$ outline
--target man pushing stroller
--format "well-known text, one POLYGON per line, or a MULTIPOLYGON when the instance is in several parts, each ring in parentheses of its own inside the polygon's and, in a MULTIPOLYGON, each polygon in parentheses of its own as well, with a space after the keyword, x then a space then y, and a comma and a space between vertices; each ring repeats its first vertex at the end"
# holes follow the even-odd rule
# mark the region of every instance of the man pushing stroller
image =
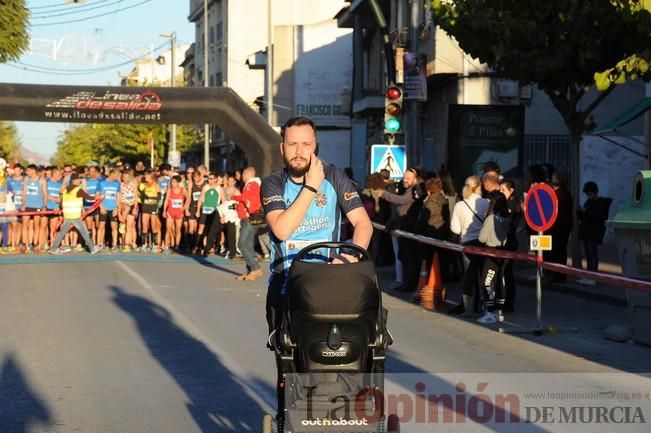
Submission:
MULTIPOLYGON (((342 218, 346 217, 354 228, 352 242, 362 248, 367 248, 371 238, 373 227, 355 187, 344 171, 322 162, 318 157, 319 146, 313 121, 305 117, 292 117, 281 128, 282 142, 279 149, 283 157, 285 167, 262 180, 261 189, 262 204, 269 229, 272 247, 270 263, 271 271, 266 303, 266 314, 270 335, 278 328, 283 308, 289 270, 292 260, 302 248, 320 241, 340 241, 340 225, 342 218)), ((282 374, 277 356, 278 375, 277 388, 279 414, 277 415, 278 431, 282 431, 284 422, 282 407, 282 374)), ((360 258, 352 254, 342 254, 331 257, 332 264, 355 262, 360 258)))

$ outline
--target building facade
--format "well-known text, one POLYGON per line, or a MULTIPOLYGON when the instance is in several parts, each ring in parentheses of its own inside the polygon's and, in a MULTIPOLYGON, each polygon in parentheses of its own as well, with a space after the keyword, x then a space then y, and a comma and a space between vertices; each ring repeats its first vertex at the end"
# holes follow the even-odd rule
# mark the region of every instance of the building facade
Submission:
MULTIPOLYGON (((341 94, 351 87, 352 63, 352 36, 350 30, 338 28, 334 15, 346 3, 342 0, 324 1, 309 0, 205 0, 207 9, 208 47, 204 48, 204 0, 192 0, 188 19, 195 24, 194 50, 187 51, 185 60, 186 74, 194 86, 203 86, 207 76, 207 86, 228 86, 262 115, 267 116, 267 79, 273 80, 273 101, 272 126, 279 126, 289 117, 299 114, 312 115, 319 125, 319 135, 325 157, 333 159, 333 163, 341 164, 349 162, 350 120, 341 107, 341 94), (274 55, 271 67, 267 66, 266 56, 269 39, 269 25, 273 26, 274 55), (204 53, 208 58, 208 70, 204 71, 204 53), (267 13, 271 3, 271 16, 267 13)), ((219 130, 211 129, 211 168, 225 171, 244 166, 246 157, 235 144, 219 130)))
MULTIPOLYGON (((417 136, 422 137, 411 150, 408 165, 431 171, 448 167, 459 186, 465 176, 477 172, 483 161, 494 160, 500 163, 509 176, 525 178, 528 165, 550 163, 559 169, 569 170, 569 137, 565 124, 547 96, 535 86, 499 79, 487 67, 463 52, 454 39, 437 27, 422 0, 416 2, 418 21, 416 26, 411 25, 412 0, 378 0, 388 26, 392 50, 399 49, 407 51, 415 45, 411 39, 416 34, 417 52, 426 58, 426 101, 416 104, 405 103, 405 125, 411 110, 416 110, 419 118, 417 136)), ((351 164, 356 177, 361 179, 370 172, 369 149, 372 144, 383 143, 384 94, 388 81, 386 56, 381 32, 367 0, 349 0, 337 15, 339 26, 353 30, 352 138, 351 143, 353 159, 351 164)), ((618 203, 626 199, 619 192, 629 190, 631 178, 637 170, 646 166, 644 143, 644 121, 639 118, 620 128, 619 133, 599 136, 588 133, 583 138, 581 150, 581 181, 594 180, 602 186, 603 195, 615 198, 614 212, 618 203), (615 163, 627 176, 610 177, 605 175, 615 163)), ((594 112, 591 118, 595 130, 626 110, 644 97, 644 83, 633 82, 616 88, 594 112)), ((596 94, 594 90, 583 98, 582 104, 587 107, 596 94)), ((409 143, 409 137, 414 131, 407 125, 402 141, 409 143)), ((396 62, 399 70, 402 58, 398 54, 396 62)), ((406 71, 398 70, 396 76, 400 79, 406 71)))
MULTIPOLYGON (((144 57, 134 61, 134 66, 132 70, 125 74, 121 74, 121 86, 148 86, 153 85, 165 87, 171 85, 172 67, 172 54, 171 49, 163 52, 159 55, 153 55, 144 57)), ((189 49, 189 45, 179 45, 176 50, 176 60, 175 77, 176 83, 181 84, 184 79, 184 69, 182 65, 184 58, 183 53, 189 49)))

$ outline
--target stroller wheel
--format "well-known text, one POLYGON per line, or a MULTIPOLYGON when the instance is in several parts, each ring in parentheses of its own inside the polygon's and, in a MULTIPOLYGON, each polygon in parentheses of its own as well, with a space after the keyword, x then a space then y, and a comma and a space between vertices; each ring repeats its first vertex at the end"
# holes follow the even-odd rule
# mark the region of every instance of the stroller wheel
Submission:
POLYGON ((390 414, 387 419, 387 423, 386 430, 387 433, 398 433, 400 432, 399 419, 397 415, 395 414, 390 414))
POLYGON ((266 415, 263 417, 262 428, 262 433, 273 433, 273 417, 270 415, 266 415))

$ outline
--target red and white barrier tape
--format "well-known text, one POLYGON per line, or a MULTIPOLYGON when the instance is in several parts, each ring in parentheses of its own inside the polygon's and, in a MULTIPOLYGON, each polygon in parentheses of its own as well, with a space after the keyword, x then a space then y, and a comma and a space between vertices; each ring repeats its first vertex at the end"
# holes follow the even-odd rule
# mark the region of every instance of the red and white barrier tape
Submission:
POLYGON ((0 217, 12 217, 33 216, 38 216, 57 215, 62 213, 62 210, 46 210, 44 211, 17 211, 5 213, 0 213, 0 217))
MULTIPOLYGON (((4 213, 0 213, 0 217, 10 217, 33 216, 61 215, 62 213, 61 208, 56 210, 32 211, 17 211, 4 213)), ((82 215, 82 219, 86 217, 90 213, 97 209, 100 205, 103 199, 97 199, 92 206, 85 210, 82 215)))
MULTIPOLYGON (((473 255, 516 260, 532 263, 536 263, 537 259, 536 255, 532 253, 509 251, 485 247, 465 246, 447 241, 427 237, 399 230, 390 231, 383 225, 377 223, 373 223, 374 227, 380 230, 388 232, 393 235, 452 251, 473 255)), ((606 284, 617 287, 634 289, 651 294, 651 281, 647 281, 630 278, 623 276, 585 270, 555 263, 543 262, 542 264, 543 268, 555 272, 568 275, 579 278, 583 278, 597 281, 606 284)))

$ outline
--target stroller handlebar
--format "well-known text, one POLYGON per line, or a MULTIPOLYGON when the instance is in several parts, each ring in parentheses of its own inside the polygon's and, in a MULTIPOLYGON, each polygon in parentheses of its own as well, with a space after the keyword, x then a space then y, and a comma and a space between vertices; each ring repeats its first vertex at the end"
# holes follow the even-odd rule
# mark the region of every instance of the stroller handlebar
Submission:
POLYGON ((330 249, 334 249, 353 250, 360 254, 360 260, 372 260, 367 250, 357 245, 352 243, 340 242, 319 242, 307 246, 300 250, 296 256, 294 257, 293 261, 298 261, 303 260, 306 255, 311 252, 315 250, 323 248, 330 249))

